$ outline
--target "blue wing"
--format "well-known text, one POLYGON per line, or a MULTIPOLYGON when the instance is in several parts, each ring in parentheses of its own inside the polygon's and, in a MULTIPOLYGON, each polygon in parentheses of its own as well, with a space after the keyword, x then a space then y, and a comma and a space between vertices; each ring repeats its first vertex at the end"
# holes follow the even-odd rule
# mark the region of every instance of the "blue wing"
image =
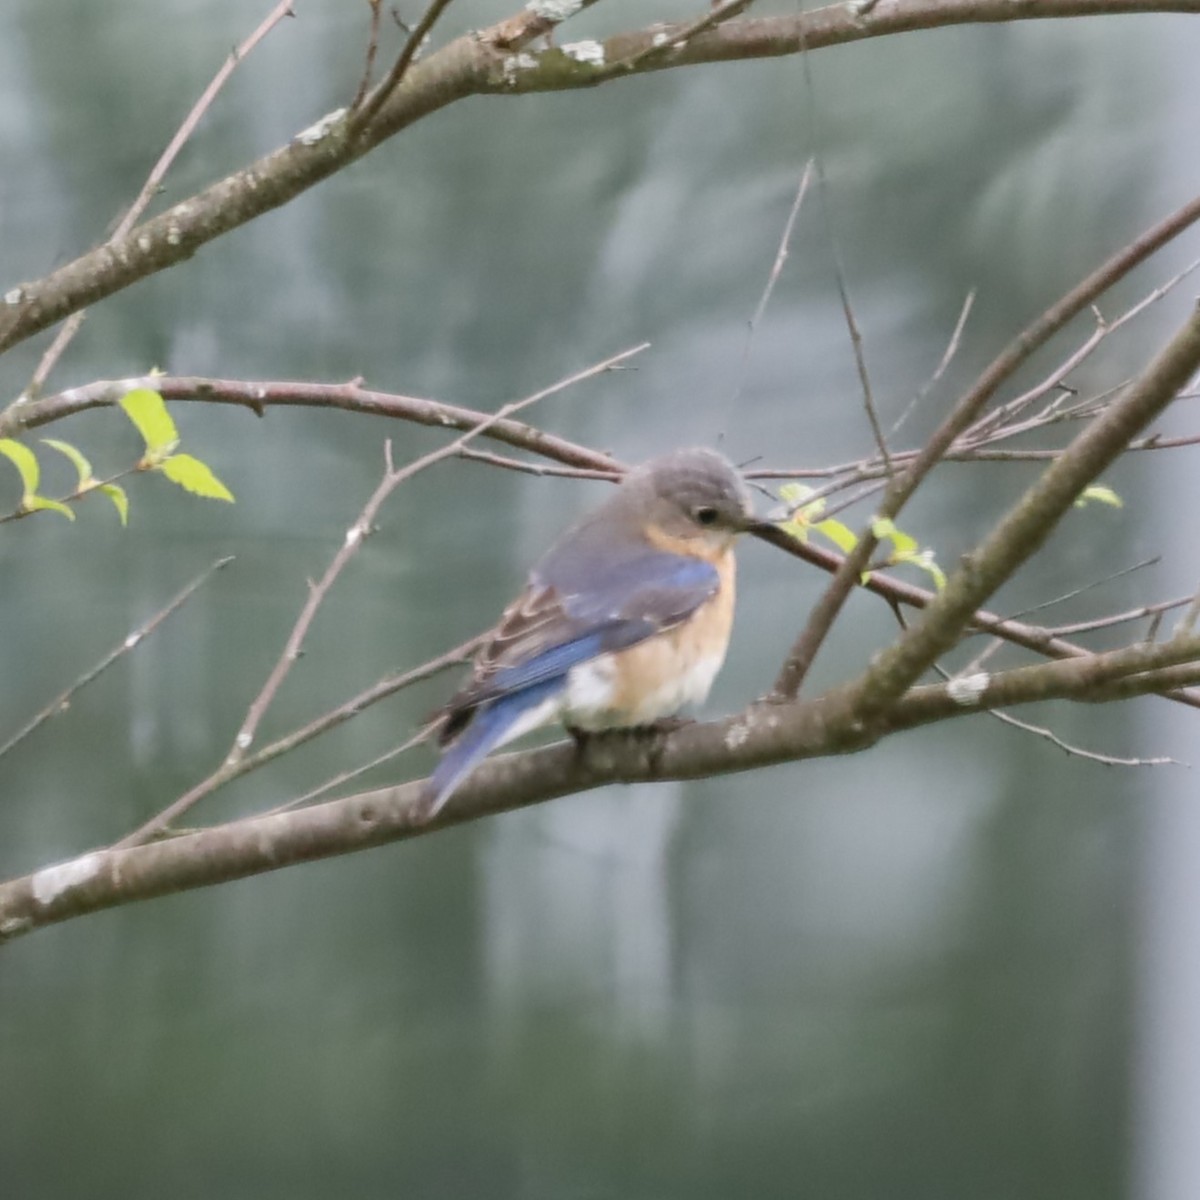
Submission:
POLYGON ((448 746, 426 789, 427 814, 435 813, 482 758, 510 738, 515 727, 564 688, 571 668, 607 653, 624 649, 684 621, 719 589, 717 568, 703 560, 658 550, 641 539, 615 544, 610 531, 587 522, 569 533, 532 572, 528 586, 505 612, 497 628, 477 656, 472 677, 443 708, 439 742, 448 746))
POLYGON ((463 733, 444 754, 427 783, 424 794, 425 815, 430 818, 442 807, 463 780, 485 756, 502 743, 514 726, 523 716, 551 698, 561 685, 559 679, 551 679, 503 697, 478 709, 463 733))
POLYGON ((536 570, 527 588, 506 611, 492 637, 478 654, 472 679, 445 706, 446 723, 440 736, 443 744, 453 739, 480 705, 556 679, 561 686, 571 668, 604 654, 629 647, 681 622, 714 594, 720 582, 716 569, 705 560, 651 550, 607 565, 595 578, 595 586, 584 587, 584 578, 571 578, 572 572, 552 572, 553 560, 536 570))

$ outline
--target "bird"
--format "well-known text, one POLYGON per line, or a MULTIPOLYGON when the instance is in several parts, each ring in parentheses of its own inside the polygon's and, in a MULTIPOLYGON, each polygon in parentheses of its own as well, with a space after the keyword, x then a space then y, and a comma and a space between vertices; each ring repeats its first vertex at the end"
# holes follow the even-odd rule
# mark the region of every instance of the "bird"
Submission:
POLYGON ((629 471, 610 497, 560 536, 530 572, 526 583, 477 652, 470 677, 434 716, 443 755, 424 787, 419 805, 427 820, 438 813, 485 755, 528 732, 558 720, 578 739, 605 730, 653 727, 706 698, 725 657, 732 625, 735 597, 734 539, 756 526, 748 489, 732 462, 709 448, 689 448, 667 453, 629 471))

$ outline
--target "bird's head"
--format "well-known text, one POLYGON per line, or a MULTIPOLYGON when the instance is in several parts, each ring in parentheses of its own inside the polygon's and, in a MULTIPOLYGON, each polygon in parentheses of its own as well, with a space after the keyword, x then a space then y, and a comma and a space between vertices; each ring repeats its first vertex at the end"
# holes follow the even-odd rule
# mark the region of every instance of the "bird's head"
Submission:
POLYGON ((648 527, 669 541, 684 541, 700 549, 716 551, 725 549, 736 535, 755 527, 749 491, 734 465, 716 452, 703 447, 676 451, 643 463, 627 476, 621 488, 644 513, 648 527))

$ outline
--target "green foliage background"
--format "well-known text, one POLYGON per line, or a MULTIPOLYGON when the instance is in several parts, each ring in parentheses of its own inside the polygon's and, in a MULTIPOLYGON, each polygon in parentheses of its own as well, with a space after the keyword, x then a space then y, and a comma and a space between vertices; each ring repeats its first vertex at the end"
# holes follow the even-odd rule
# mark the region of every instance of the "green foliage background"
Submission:
MULTIPOLYGON (((995 1197, 1125 1195, 1131 1169, 1139 864, 1155 779, 1101 769, 983 719, 917 734, 865 755, 733 779, 584 796, 400 847, 101 915, 13 944, 0 967, 0 1168, 16 1195, 354 1195, 995 1197)), ((631 459, 697 441, 781 465, 817 465, 866 454, 870 441, 831 273, 830 237, 840 245, 885 420, 895 418, 935 368, 967 290, 980 296, 955 365, 909 425, 914 440, 1004 339, 1077 277, 1196 187, 1180 148, 1193 111, 1200 28, 1183 17, 946 30, 814 55, 811 92, 796 59, 669 73, 579 95, 476 101, 441 113, 299 201, 96 309, 56 378, 61 385, 165 371, 236 378, 364 378, 372 386, 490 408, 647 337, 655 348, 636 370, 589 384, 536 411, 546 426, 631 459), (803 164, 816 144, 825 156, 832 206, 806 205, 786 273, 744 365, 743 345, 803 164)), ((246 411, 175 405, 179 434, 239 498, 236 507, 203 504, 143 475, 129 479, 130 529, 90 503, 73 526, 42 515, 0 531, 0 731, 14 726, 217 556, 239 559, 162 632, 0 765, 0 871, 21 872, 122 834, 217 764, 317 573, 380 475, 385 436, 404 460, 439 442, 438 433, 320 411, 246 411)), ((0 137, 12 169, 0 181, 0 275, 29 278, 98 240, 250 16, 246 6, 18 0, 0 10, 0 137)), ((497 613, 540 548, 604 486, 530 479, 460 462, 406 486, 325 610, 271 721, 280 730, 474 632, 497 613)), ((365 34, 366 6, 305 3, 237 75, 168 182, 171 201, 284 140, 354 93, 365 34)), ((1110 481, 1128 506, 1088 512, 1001 604, 1016 610, 1163 547, 1148 464, 1131 461, 1110 481)), ((735 644, 711 708, 729 710, 762 691, 822 581, 782 556, 747 547, 735 644)), ((450 684, 446 679, 388 705, 203 806, 200 820, 274 805, 405 737, 450 684)), ((946 468, 902 526, 951 564, 1031 475, 1024 467, 946 468)), ((135 430, 111 412, 89 412, 51 431, 100 462, 133 464, 144 451, 135 430)), ((860 597, 816 682, 841 679, 892 631, 888 612, 860 597)), ((1056 731, 1115 754, 1141 746, 1130 711, 1055 712, 1056 731)), ((1095 362, 1080 386, 1119 379, 1159 337, 1183 296, 1095 362)), ((644 3, 610 3, 587 15, 570 36, 647 18, 644 3)), ((0 362, 6 395, 25 386, 42 346, 24 346, 0 362)), ((1080 603, 1094 613, 1148 598, 1136 576, 1080 603)), ((1182 248, 1121 289, 1129 302, 1182 264, 1182 248)), ((70 462, 44 455, 43 490, 57 496, 76 483, 70 462)), ((463 0, 444 29, 483 25, 505 8, 463 0)), ((20 504, 17 472, 3 472, 0 511, 20 504)))

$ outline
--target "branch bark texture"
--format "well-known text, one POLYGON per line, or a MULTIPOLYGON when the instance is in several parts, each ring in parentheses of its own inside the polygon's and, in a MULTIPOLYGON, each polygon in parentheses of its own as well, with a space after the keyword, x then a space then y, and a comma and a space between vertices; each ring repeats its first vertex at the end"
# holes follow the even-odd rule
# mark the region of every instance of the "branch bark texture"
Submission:
POLYGON ((67 919, 140 900, 211 885, 406 839, 451 825, 610 784, 710 777, 863 749, 885 735, 933 722, 1003 706, 1060 698, 1085 700, 1137 695, 1200 680, 1200 638, 1190 636, 1159 645, 1133 646, 1109 653, 1021 668, 999 675, 916 688, 894 705, 883 721, 870 728, 856 718, 851 689, 840 689, 815 700, 758 704, 722 721, 690 725, 653 739, 619 734, 591 739, 582 750, 569 742, 485 760, 432 823, 418 816, 422 781, 380 789, 290 812, 255 817, 135 847, 97 850, 0 885, 0 942, 67 919))
POLYGON ((38 280, 6 286, 0 298, 0 352, 141 279, 186 260, 212 240, 288 202, 427 115, 467 96, 580 89, 648 72, 709 63, 781 56, 920 29, 972 23, 1139 13, 1200 12, 1200 0, 881 0, 867 12, 843 4, 790 16, 730 19, 664 50, 664 43, 687 26, 654 26, 609 37, 582 56, 569 45, 531 53, 526 47, 555 25, 529 8, 486 30, 458 37, 423 60, 412 62, 365 126, 347 109, 335 110, 295 136, 288 144, 38 280))

